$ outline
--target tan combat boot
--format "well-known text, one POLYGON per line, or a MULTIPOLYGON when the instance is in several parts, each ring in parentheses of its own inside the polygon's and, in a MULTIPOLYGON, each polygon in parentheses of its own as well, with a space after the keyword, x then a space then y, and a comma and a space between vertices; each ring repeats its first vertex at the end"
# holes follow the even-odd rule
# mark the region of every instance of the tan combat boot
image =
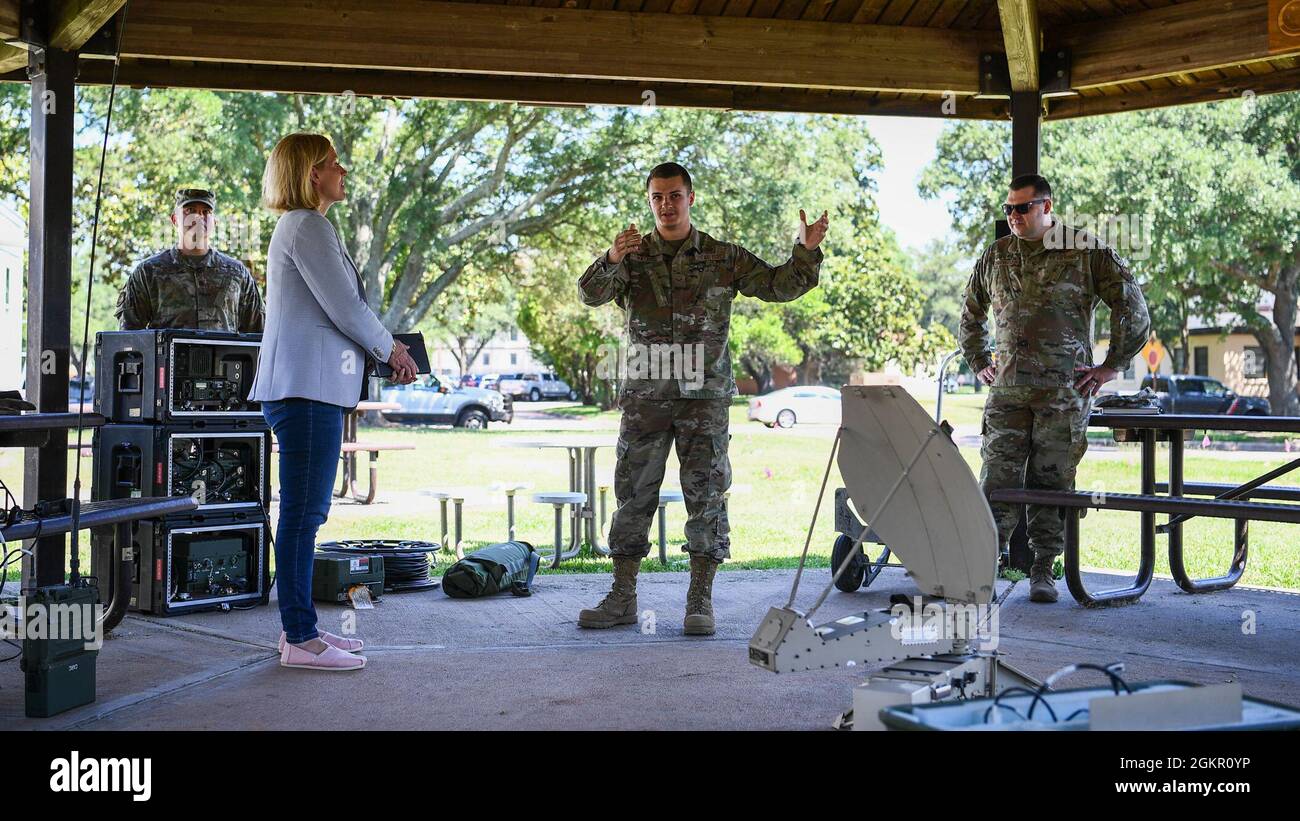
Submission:
POLYGON ((691 554, 690 561, 690 583, 687 595, 686 614, 684 622, 684 633, 688 635, 712 635, 716 631, 711 600, 712 586, 718 563, 706 556, 691 554))
POLYGON ((613 560, 613 582, 611 590, 595 608, 579 611, 578 627, 602 629, 618 625, 638 623, 638 614, 636 592, 636 578, 641 562, 640 558, 614 556, 613 560))
POLYGON ((1031 566, 1029 575, 1030 583, 1030 602, 1053 603, 1058 600, 1058 595, 1053 574, 1053 565, 1057 554, 1036 550, 1034 562, 1031 566))

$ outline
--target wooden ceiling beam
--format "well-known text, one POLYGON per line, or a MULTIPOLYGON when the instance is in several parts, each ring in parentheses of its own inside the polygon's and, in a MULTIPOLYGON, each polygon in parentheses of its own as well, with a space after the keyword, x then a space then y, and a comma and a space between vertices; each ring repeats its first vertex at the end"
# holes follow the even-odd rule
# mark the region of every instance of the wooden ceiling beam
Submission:
MULTIPOLYGON (((646 103, 642 83, 435 73, 307 69, 288 70, 268 67, 198 63, 182 67, 161 63, 128 61, 119 69, 119 83, 125 86, 207 88, 219 90, 330 94, 352 93, 356 95, 454 99, 546 105, 607 105, 640 106, 646 103)), ((710 86, 691 84, 664 84, 657 86, 654 104, 675 107, 777 112, 1006 119, 1006 101, 984 101, 962 96, 955 100, 955 112, 945 114, 942 97, 918 100, 881 100, 873 95, 854 97, 841 93, 807 94, 760 87, 710 86)), ((111 63, 99 60, 82 60, 78 80, 82 84, 107 84, 111 76, 111 63)), ((24 80, 17 74, 0 79, 24 80)))
MULTIPOLYGON (((49 47, 68 51, 78 50, 122 8, 126 0, 51 0, 49 11, 49 47)), ((17 40, 21 33, 19 17, 20 11, 19 0, 0 0, 0 40, 17 40)), ((28 60, 28 49, 0 43, 0 74, 26 67, 28 60)))
POLYGON ((28 60, 26 50, 9 44, 3 41, 15 40, 20 36, 19 0, 0 0, 0 73, 8 72, 26 66, 28 60))
POLYGON ((50 45, 54 48, 71 51, 79 49, 115 15, 119 12, 126 0, 63 0, 55 3, 51 10, 50 45))
POLYGON ((190 0, 134 0, 124 35, 122 55, 144 58, 439 72, 624 80, 649 84, 675 82, 827 89, 976 93, 978 54, 1001 45, 997 36, 984 32, 820 22, 443 2, 432 0, 392 0, 381 5, 354 0, 284 0, 274 3, 251 0, 195 3, 190 0))
POLYGON ((1046 30, 1049 47, 1066 46, 1072 51, 1071 86, 1078 89, 1151 79, 1275 58, 1279 53, 1270 53, 1268 39, 1268 0, 1192 0, 1165 7, 1046 30))
POLYGON ((1223 78, 1185 85, 1176 84, 1138 94, 1084 96, 1049 100, 1047 120, 1056 120, 1198 103, 1241 97, 1248 91, 1255 95, 1300 91, 1300 69, 1286 69, 1265 75, 1253 75, 1223 78))
POLYGON ((1012 91, 1037 91, 1040 86, 1040 52, 1042 43, 1038 15, 1037 0, 998 0, 998 8, 1012 91))

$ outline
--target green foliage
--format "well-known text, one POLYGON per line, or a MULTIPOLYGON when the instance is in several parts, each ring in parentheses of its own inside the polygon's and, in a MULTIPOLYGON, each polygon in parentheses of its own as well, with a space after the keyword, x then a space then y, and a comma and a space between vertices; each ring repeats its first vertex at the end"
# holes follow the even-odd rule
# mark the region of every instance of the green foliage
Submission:
POLYGON ((786 329, 780 305, 765 303, 746 312, 734 314, 729 341, 735 374, 739 379, 748 376, 752 377, 762 386, 770 382, 772 362, 796 366, 801 363, 803 354, 795 340, 786 329))
MULTIPOLYGON (((1056 208, 1067 224, 1093 229, 1107 224, 1103 217, 1117 216, 1139 231, 1131 237, 1106 237, 1130 263, 1147 296, 1157 334, 1178 349, 1183 367, 1187 367, 1185 327, 1189 317, 1213 322, 1221 312, 1237 314, 1270 354, 1270 400, 1276 412, 1297 413, 1295 361, 1291 353, 1300 268, 1300 94, 1290 94, 1055 122, 1043 126, 1042 172, 1053 184, 1056 208), (1257 310, 1263 295, 1270 294, 1277 306, 1270 318, 1257 310)), ((1006 124, 963 122, 948 128, 940 138, 938 157, 923 173, 920 189, 930 197, 946 192, 956 195, 952 213, 968 254, 978 253, 992 238, 992 226, 1009 177, 1009 128, 1006 124)))
POLYGON ((513 283, 506 277, 472 269, 461 276, 448 288, 417 328, 429 339, 446 343, 459 364, 462 373, 467 373, 480 352, 499 334, 515 326, 518 312, 518 302, 513 283))
POLYGON ((940 325, 922 326, 919 321, 923 306, 923 294, 915 279, 901 270, 895 263, 874 259, 867 253, 848 258, 836 258, 824 266, 828 269, 826 292, 829 311, 823 336, 830 349, 859 360, 866 371, 877 371, 894 362, 906 370, 933 363, 943 354, 955 347, 953 335, 940 325))
MULTIPOLYGON (((804 382, 846 373, 864 349, 871 363, 893 355, 911 363, 936 346, 915 319, 921 304, 913 283, 900 273, 898 244, 879 224, 872 175, 880 170, 881 152, 860 119, 671 109, 549 108, 447 101, 151 89, 118 89, 105 176, 92 331, 112 327, 113 296, 136 261, 175 242, 169 216, 177 187, 210 187, 218 197, 216 246, 245 260, 260 279, 275 218, 259 206, 264 160, 281 136, 296 131, 322 132, 331 138, 348 173, 348 200, 329 211, 363 276, 371 304, 390 328, 418 328, 453 342, 462 358, 504 326, 514 312, 543 357, 592 402, 610 402, 613 386, 599 368, 621 328, 615 308, 591 311, 576 298, 576 277, 629 221, 648 231, 654 223, 644 197, 644 173, 656 163, 673 158, 691 169, 697 193, 694 222, 716 236, 739 243, 776 265, 789 257, 802 207, 811 222, 827 209, 832 227, 823 247, 828 259, 852 259, 854 266, 799 301, 775 306, 742 299, 737 304, 737 358, 762 374, 778 364, 801 364, 804 382)), ((79 264, 85 263, 108 91, 85 87, 79 91, 75 197, 79 264)), ((0 192, 26 197, 28 90, 7 83, 0 87, 0 192)))
POLYGON ((937 324, 946 328, 951 334, 956 335, 961 314, 964 290, 973 266, 973 261, 962 250, 960 241, 950 236, 930 240, 926 246, 913 252, 906 266, 921 289, 924 300, 919 321, 924 325, 937 324))

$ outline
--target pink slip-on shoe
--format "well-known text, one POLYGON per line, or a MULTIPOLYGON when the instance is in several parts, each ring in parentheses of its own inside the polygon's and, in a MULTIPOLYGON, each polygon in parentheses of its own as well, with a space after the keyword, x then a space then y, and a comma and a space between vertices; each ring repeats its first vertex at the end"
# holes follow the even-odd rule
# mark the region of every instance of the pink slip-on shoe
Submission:
MULTIPOLYGON (((364 648, 363 640, 343 637, 318 629, 318 637, 327 644, 349 653, 359 652, 364 648)), ((283 630, 278 641, 278 650, 283 653, 287 640, 287 635, 283 630)))
POLYGON ((345 671, 363 669, 366 663, 366 657, 348 653, 331 645, 318 654, 292 644, 286 644, 280 658, 280 665, 284 667, 321 670, 326 671, 345 671))

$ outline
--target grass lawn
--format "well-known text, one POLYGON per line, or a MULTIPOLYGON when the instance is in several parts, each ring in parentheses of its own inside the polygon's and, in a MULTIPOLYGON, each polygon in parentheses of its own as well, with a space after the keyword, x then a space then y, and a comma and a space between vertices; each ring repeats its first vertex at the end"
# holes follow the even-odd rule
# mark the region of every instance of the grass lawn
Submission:
MULTIPOLYGON (((410 442, 416 450, 381 453, 379 502, 372 506, 337 503, 320 535, 322 541, 337 538, 392 538, 439 539, 437 502, 418 493, 427 489, 457 489, 465 491, 464 531, 467 549, 506 538, 505 497, 492 483, 528 482, 532 491, 568 489, 564 451, 506 447, 510 439, 535 439, 548 434, 495 425, 487 433, 427 428, 366 429, 361 436, 368 441, 410 442)), ((784 432, 745 420, 746 404, 739 400, 731 409, 733 488, 729 503, 733 560, 727 568, 791 567, 801 552, 835 429, 803 426, 784 432)), ((1251 529, 1251 556, 1244 584, 1300 589, 1300 541, 1293 526, 1256 522, 1251 529)), ((1137 514, 1091 511, 1082 524, 1085 566, 1135 571, 1138 553, 1137 514)), ((1222 520, 1194 520, 1183 527, 1189 571, 1198 576, 1220 575, 1230 560, 1232 523, 1222 520)), ((1185 475, 1202 481, 1241 482, 1287 461, 1288 454, 1225 454, 1188 452, 1185 475)), ((1138 452, 1135 445, 1115 450, 1091 453, 1080 466, 1078 488, 1121 492, 1138 491, 1138 452)), ((516 499, 517 536, 540 545, 552 540, 552 507, 531 503, 525 490, 516 499)), ((834 538, 832 492, 839 482, 834 470, 813 533, 810 554, 813 566, 827 567, 834 538)), ((958 394, 945 397, 945 417, 958 427, 977 427, 985 394, 958 394)), ((22 477, 22 450, 0 450, 0 476, 19 496, 22 477)), ((591 428, 615 438, 618 413, 584 409, 577 411, 591 428)), ((684 511, 680 503, 669 506, 670 556, 680 557, 684 511)), ((607 572, 609 561, 582 559, 564 563, 564 572, 607 572)), ((598 451, 597 479, 612 485, 613 450, 598 451)), ((676 456, 670 457, 665 486, 678 487, 676 456)), ((972 471, 979 475, 978 449, 962 449, 972 471)), ((91 461, 83 461, 83 481, 88 493, 91 461)), ((1161 559, 1156 572, 1167 573, 1167 562, 1161 559)), ((658 569, 658 561, 646 563, 646 571, 658 569)), ((16 561, 7 577, 17 579, 16 561)), ((1281 482, 1300 485, 1300 476, 1281 482)), ((445 554, 438 559, 441 568, 448 564, 445 554)))

